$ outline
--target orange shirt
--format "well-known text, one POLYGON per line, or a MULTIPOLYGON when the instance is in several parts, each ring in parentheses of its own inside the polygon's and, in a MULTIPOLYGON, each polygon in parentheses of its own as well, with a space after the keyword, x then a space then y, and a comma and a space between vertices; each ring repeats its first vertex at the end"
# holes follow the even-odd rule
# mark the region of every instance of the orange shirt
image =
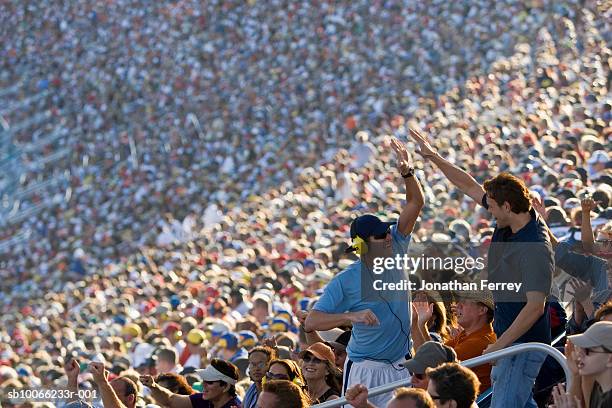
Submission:
MULTIPOLYGON (((497 338, 490 323, 487 323, 481 328, 470 334, 466 334, 465 331, 462 331, 454 337, 445 342, 445 345, 452 347, 455 351, 459 360, 463 361, 475 357, 480 356, 487 346, 495 342, 497 338)), ((490 374, 492 366, 488 363, 472 368, 481 383, 480 390, 480 394, 491 386, 490 374)))

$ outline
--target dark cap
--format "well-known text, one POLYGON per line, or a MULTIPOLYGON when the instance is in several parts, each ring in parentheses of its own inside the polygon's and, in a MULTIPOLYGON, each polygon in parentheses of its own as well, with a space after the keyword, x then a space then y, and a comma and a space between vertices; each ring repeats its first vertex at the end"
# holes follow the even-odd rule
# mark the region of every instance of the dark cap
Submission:
POLYGON ((390 226, 395 224, 395 222, 383 222, 376 216, 371 214, 368 214, 355 218, 351 224, 350 231, 351 239, 355 239, 357 236, 361 238, 365 241, 371 236, 384 234, 390 226))
POLYGON ((456 352, 451 348, 434 341, 429 341, 420 346, 412 359, 405 361, 400 364, 413 374, 425 374, 426 368, 434 368, 446 362, 457 362, 457 357, 456 352))
POLYGON ((335 341, 328 342, 328 345, 334 349, 338 349, 343 351, 347 349, 346 348, 350 340, 352 334, 351 330, 346 330, 341 334, 337 337, 335 341))

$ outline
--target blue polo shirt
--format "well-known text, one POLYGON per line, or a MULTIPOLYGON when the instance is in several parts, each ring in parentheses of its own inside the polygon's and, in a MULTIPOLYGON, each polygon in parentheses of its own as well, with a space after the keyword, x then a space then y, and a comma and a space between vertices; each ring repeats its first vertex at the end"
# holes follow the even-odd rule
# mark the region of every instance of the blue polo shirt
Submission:
MULTIPOLYGON (((518 294, 510 292, 493 291, 495 306, 493 327, 498 338, 508 329, 526 304, 526 292, 541 292, 548 296, 552 285, 552 278, 555 267, 554 254, 545 225, 532 208, 530 212, 532 218, 525 226, 513 234, 510 227, 496 228, 493 234, 488 254, 488 281, 493 282, 519 282, 523 284, 518 294)), ((544 313, 527 332, 522 335, 515 343, 536 342, 550 343, 551 337, 549 306, 547 301, 544 313)), ((487 198, 485 194, 481 204, 488 209, 487 198)))
MULTIPOLYGON (((381 361, 391 363, 404 359, 409 350, 410 344, 410 308, 408 290, 404 301, 386 301, 381 300, 365 301, 362 296, 361 289, 362 279, 361 275, 362 264, 360 260, 349 266, 333 278, 324 289, 324 293, 312 309, 330 314, 359 311, 370 309, 378 318, 380 325, 370 326, 361 323, 353 324, 352 334, 347 349, 348 358, 352 361, 357 362, 365 360, 381 361)), ((396 224, 391 227, 393 254, 406 254, 411 235, 404 236, 398 232, 396 224)), ((401 271, 389 271, 398 275, 391 279, 398 281, 405 278, 401 271)))

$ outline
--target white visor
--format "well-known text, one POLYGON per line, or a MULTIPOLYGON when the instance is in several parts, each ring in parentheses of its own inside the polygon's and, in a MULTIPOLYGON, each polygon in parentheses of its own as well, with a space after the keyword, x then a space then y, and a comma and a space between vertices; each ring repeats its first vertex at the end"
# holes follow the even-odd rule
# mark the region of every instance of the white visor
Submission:
POLYGON ((210 365, 204 369, 199 369, 194 372, 204 381, 222 381, 232 385, 236 385, 237 381, 215 369, 212 365, 210 365))

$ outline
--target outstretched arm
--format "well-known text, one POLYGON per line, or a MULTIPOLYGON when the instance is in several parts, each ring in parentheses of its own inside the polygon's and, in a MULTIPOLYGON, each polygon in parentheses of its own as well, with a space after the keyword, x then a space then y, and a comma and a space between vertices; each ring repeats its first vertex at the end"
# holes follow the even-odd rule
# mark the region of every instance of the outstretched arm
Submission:
POLYGON ((414 169, 411 165, 412 161, 406 148, 397 138, 392 138, 392 146, 396 153, 398 158, 398 166, 400 173, 404 178, 406 191, 406 204, 401 210, 398 226, 398 231, 405 236, 412 232, 419 214, 424 204, 424 196, 419 181, 414 175, 414 169))
POLYGON ((156 383, 152 376, 146 375, 139 378, 141 383, 150 389, 153 397, 160 405, 172 408, 191 408, 192 406, 189 396, 176 394, 156 383))
POLYGON ((587 253, 591 254, 594 249, 594 236, 591 223, 591 218, 590 213, 597 205, 592 198, 588 197, 581 201, 581 237, 583 248, 587 253))
POLYGON ((421 154, 427 159, 436 164, 439 168, 449 180, 453 184, 464 193, 480 204, 485 192, 482 186, 468 173, 451 163, 436 152, 424 136, 414 129, 410 129, 410 134, 413 140, 419 145, 421 154))
POLYGON ((127 408, 121 401, 108 381, 108 371, 106 371, 103 363, 96 362, 92 362, 89 366, 94 381, 97 385, 101 394, 102 401, 105 408, 127 408))

